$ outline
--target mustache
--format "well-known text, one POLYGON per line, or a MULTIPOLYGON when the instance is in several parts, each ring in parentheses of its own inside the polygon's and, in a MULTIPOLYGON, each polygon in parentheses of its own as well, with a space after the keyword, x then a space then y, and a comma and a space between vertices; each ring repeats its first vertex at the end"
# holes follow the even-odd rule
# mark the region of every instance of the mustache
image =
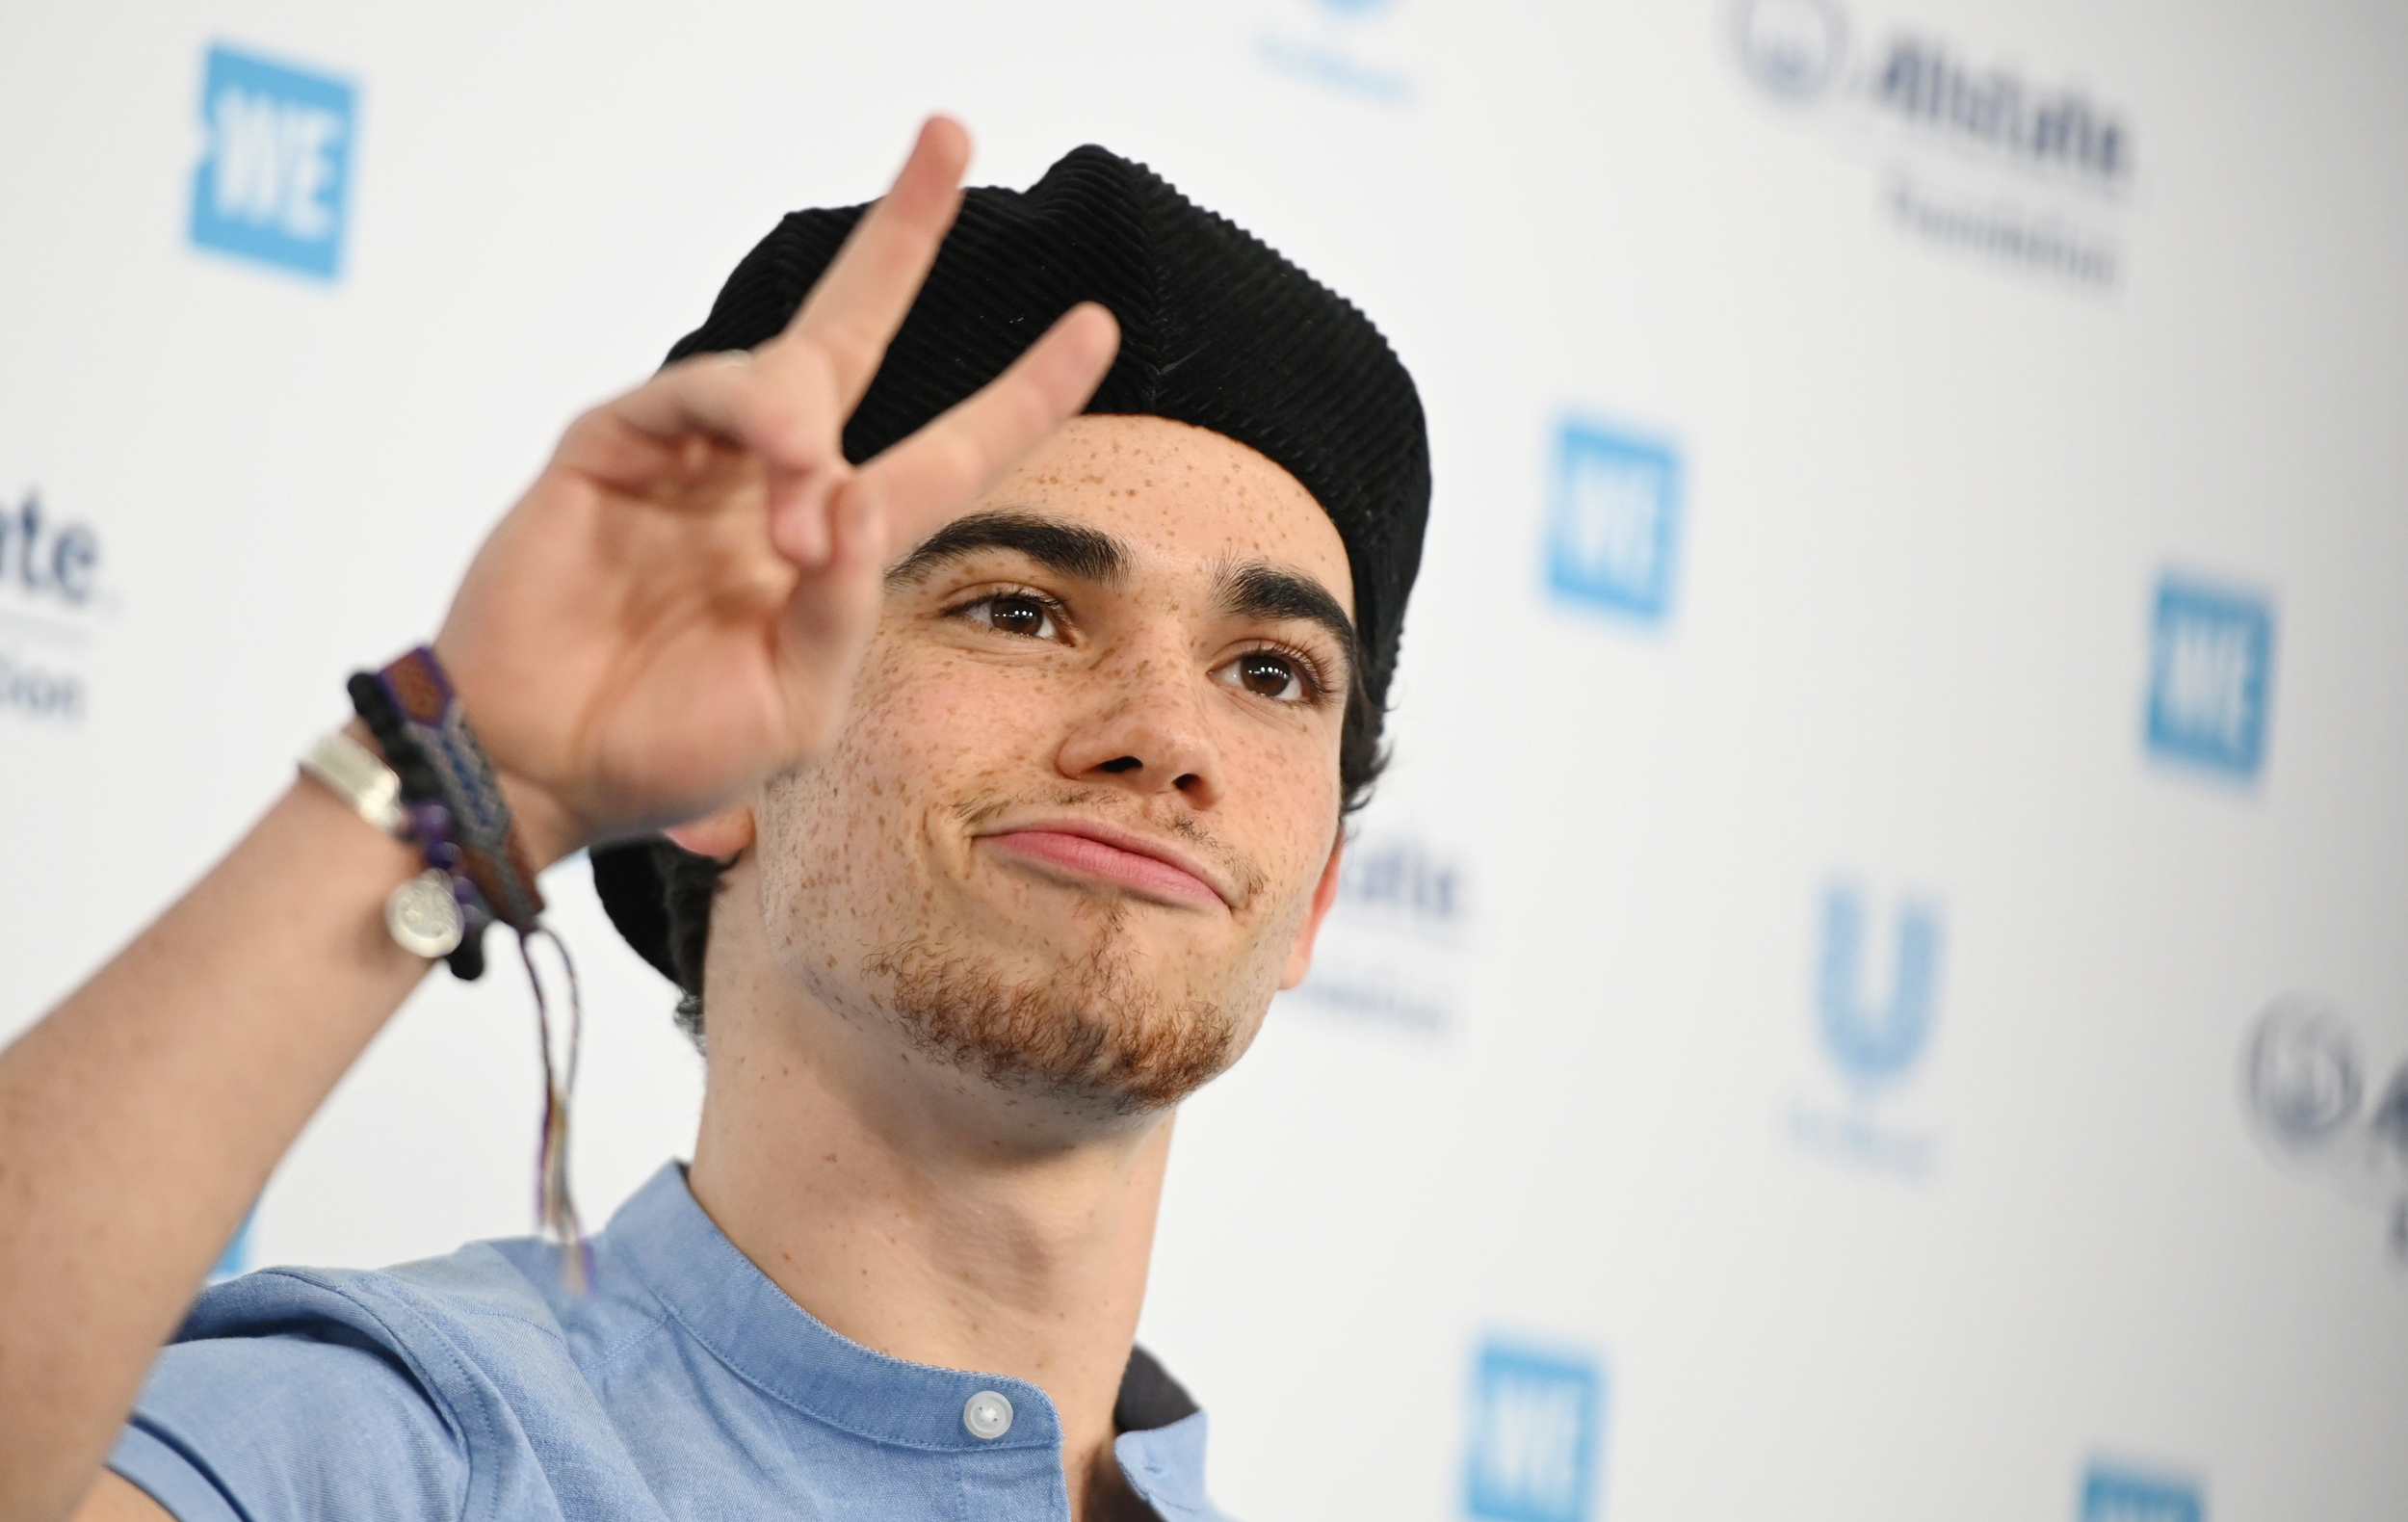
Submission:
POLYGON ((1235 850, 1184 812, 1158 816, 1141 804, 1134 805, 1124 792, 1071 783, 1050 789, 1022 792, 983 791, 964 797, 950 807, 967 833, 976 834, 1009 816, 1052 811, 1085 813, 1099 821, 1141 832, 1170 834, 1184 847, 1213 861, 1225 874, 1241 904, 1251 905, 1266 881, 1266 874, 1241 852, 1235 850))

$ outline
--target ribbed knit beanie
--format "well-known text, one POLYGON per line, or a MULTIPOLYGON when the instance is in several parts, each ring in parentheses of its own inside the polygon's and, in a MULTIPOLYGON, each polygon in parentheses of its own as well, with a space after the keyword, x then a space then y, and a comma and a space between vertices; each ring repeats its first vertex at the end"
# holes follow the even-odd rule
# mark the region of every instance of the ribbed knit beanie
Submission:
MULTIPOLYGON (((1431 485, 1424 416, 1411 377, 1364 314, 1247 232, 1193 203, 1147 168, 1090 144, 1064 155, 1032 189, 970 188, 919 295, 843 436, 848 459, 866 461, 993 380, 1072 304, 1093 300, 1118 319, 1122 346, 1086 411, 1158 416, 1207 429, 1253 448, 1293 474, 1329 514, 1348 552, 1365 685, 1375 711, 1384 708, 1408 594, 1419 566, 1431 485)), ((793 212, 737 266, 703 325, 673 346, 668 358, 753 347, 780 333, 867 207, 793 212)), ((650 962, 674 977, 650 853, 631 847, 594 853, 596 879, 615 922, 650 962)))

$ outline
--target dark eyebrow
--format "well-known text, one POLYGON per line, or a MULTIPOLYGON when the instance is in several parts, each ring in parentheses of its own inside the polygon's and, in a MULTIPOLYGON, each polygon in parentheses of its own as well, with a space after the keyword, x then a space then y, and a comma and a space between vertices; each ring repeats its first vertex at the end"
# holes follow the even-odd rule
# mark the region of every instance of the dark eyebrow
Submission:
POLYGON ((1318 581, 1298 571, 1269 563, 1252 562, 1230 568, 1219 577, 1218 601, 1223 612, 1237 617, 1274 620, 1303 620, 1319 625, 1339 644, 1350 672, 1360 668, 1359 642, 1355 626, 1336 598, 1318 581))
POLYGON ((916 582, 939 566, 989 548, 1016 551, 1056 573, 1101 585, 1116 585, 1125 578, 1131 558, 1125 546, 1113 537, 1080 523, 1026 511, 1001 510, 971 513, 943 527, 886 573, 889 585, 916 582))

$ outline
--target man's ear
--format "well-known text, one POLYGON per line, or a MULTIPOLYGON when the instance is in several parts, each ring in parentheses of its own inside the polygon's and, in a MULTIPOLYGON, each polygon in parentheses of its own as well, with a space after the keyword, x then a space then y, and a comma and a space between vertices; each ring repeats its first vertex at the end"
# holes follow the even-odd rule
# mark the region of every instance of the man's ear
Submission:
POLYGON ((754 820, 748 805, 736 802, 720 811, 662 831, 671 841, 688 852, 721 860, 735 855, 752 843, 755 837, 754 820))
POLYGON ((1338 896, 1345 841, 1344 831, 1341 827, 1315 889, 1307 917, 1299 928, 1279 985, 1282 990, 1294 988, 1307 977, 1318 932, 1338 896))

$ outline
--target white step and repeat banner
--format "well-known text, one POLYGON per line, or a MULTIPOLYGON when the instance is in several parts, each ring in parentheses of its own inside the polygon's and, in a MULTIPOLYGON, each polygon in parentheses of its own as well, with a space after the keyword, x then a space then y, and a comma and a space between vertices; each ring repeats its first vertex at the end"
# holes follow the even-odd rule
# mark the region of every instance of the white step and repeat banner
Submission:
MULTIPOLYGON (((1217 1492, 1248 1518, 1969 1518, 2050 1522, 2396 1518, 2408 1495, 2408 15, 2338 0, 1766 0, 790 3, 82 6, 16 0, 0 13, 0 1035, 30 1021, 213 858, 343 709, 342 677, 428 633, 471 548, 578 408, 642 377, 782 211, 875 195, 926 110, 956 111, 980 133, 979 181, 1021 185, 1085 140, 1146 160, 1356 300, 1393 335, 1429 404, 1439 496, 1400 681, 1399 767, 1364 824, 1315 980, 1281 1002, 1256 1053, 1185 1115, 1143 1336, 1215 1411, 1217 1492)), ((527 1229, 538 1083, 524 987, 432 983, 339 1090, 266 1192, 238 1259, 374 1264, 527 1229)), ((595 1217, 692 1138, 700 1064, 669 1026, 670 991, 617 943, 573 868, 548 882, 592 992, 577 1178, 595 1217)))

